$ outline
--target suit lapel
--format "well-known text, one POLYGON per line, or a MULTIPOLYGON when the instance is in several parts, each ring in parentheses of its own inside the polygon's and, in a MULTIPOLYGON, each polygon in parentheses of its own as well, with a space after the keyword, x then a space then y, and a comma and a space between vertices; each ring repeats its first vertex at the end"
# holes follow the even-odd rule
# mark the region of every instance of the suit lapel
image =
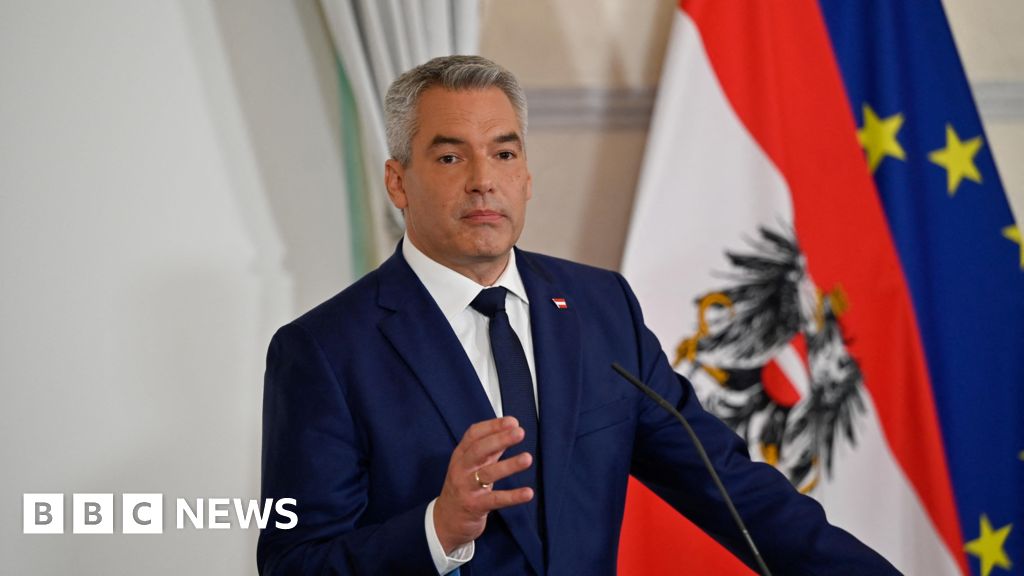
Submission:
POLYGON ((530 255, 517 250, 518 265, 530 302, 530 314, 539 401, 539 417, 542 489, 544 498, 546 531, 550 545, 553 537, 557 538, 556 520, 558 508, 575 436, 582 383, 582 364, 580 322, 572 295, 556 284, 530 255), (559 308, 553 301, 556 297, 565 299, 567 308, 559 308))
POLYGON ((460 342, 434 300, 401 255, 401 244, 397 252, 379 268, 379 305, 395 312, 379 323, 380 330, 414 373, 444 419, 453 439, 453 447, 472 423, 496 417, 492 407, 460 342))

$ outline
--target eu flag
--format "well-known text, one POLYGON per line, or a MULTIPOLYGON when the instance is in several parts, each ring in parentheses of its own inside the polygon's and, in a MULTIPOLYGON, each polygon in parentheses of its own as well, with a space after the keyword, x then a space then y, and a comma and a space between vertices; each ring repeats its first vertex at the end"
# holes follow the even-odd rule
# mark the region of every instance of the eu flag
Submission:
POLYGON ((997 568, 1017 573, 1024 565, 1024 338, 1024 263, 1020 227, 1015 223, 941 5, 938 0, 899 2, 883 0, 820 0, 864 149, 911 292, 939 417, 964 543, 972 572, 987 576, 997 568))

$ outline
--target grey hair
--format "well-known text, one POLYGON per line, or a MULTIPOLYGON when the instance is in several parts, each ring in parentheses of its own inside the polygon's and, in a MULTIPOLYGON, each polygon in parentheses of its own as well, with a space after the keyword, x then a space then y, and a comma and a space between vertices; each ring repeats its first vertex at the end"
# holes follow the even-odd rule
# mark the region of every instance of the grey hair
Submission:
POLYGON ((527 126, 527 105, 525 93, 514 75, 503 67, 486 58, 469 55, 454 55, 435 58, 402 74, 389 87, 384 102, 387 145, 390 156, 404 166, 408 165, 412 157, 411 146, 412 139, 418 128, 417 107, 422 93, 429 88, 439 86, 451 91, 480 90, 495 87, 503 91, 513 106, 524 140, 527 126))

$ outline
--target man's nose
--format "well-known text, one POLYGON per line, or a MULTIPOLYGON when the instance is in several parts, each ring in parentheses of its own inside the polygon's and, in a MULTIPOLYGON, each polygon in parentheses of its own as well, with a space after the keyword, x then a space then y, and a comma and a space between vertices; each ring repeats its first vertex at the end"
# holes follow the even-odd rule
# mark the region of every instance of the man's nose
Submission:
POLYGON ((484 193, 492 192, 494 188, 493 181, 493 166, 485 159, 478 159, 471 162, 469 180, 467 183, 467 192, 484 193))

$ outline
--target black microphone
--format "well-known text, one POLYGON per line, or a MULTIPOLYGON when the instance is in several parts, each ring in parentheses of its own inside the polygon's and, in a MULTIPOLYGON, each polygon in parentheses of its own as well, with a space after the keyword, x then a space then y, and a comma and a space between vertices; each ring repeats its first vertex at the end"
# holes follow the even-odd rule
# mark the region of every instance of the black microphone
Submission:
POLYGON ((744 537, 757 563, 760 572, 765 576, 772 576, 744 523, 713 466, 701 442, 686 419, 674 406, 615 361, 611 366, 616 372, 664 409, 670 413, 682 424, 695 446, 700 457, 721 494, 728 509, 744 537))

